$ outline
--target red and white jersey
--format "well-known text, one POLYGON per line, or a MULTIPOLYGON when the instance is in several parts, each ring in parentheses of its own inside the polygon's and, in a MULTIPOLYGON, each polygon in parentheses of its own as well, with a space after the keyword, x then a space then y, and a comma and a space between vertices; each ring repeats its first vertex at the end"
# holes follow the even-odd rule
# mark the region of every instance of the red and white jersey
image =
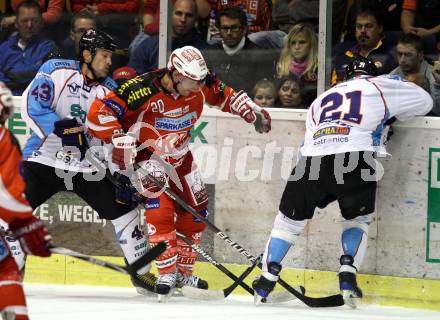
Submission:
POLYGON ((9 223, 16 218, 26 219, 32 215, 32 210, 24 196, 25 184, 19 172, 19 164, 21 160, 21 154, 18 143, 14 136, 4 127, 0 125, 0 218, 8 223, 9 223))
POLYGON ((134 132, 139 142, 150 151, 160 155, 177 159, 183 156, 188 150, 190 138, 190 131, 201 115, 204 103, 220 109, 225 112, 231 112, 229 103, 230 99, 235 92, 232 88, 228 87, 214 75, 209 73, 202 91, 193 93, 186 97, 167 92, 160 83, 160 78, 164 75, 165 69, 154 72, 135 77, 108 94, 102 99, 96 99, 92 104, 87 115, 86 124, 91 134, 109 143, 114 132, 121 129, 125 132, 134 132))
POLYGON ((338 84, 317 97, 310 107, 307 114, 305 140, 300 152, 302 156, 315 156, 360 151, 378 151, 381 147, 381 134, 388 119, 395 117, 399 120, 404 121, 418 115, 424 115, 430 111, 433 105, 432 97, 425 90, 411 82, 403 81, 398 77, 385 75, 377 77, 363 76, 338 84))

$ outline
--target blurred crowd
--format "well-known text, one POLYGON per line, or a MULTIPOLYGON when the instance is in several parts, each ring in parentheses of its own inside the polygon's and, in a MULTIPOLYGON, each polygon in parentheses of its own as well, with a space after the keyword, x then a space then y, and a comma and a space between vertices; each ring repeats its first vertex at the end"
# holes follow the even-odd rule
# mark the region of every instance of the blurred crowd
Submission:
MULTIPOLYGON (((210 68, 229 86, 247 91, 259 105, 266 107, 306 109, 317 96, 319 0, 177 0, 172 2, 171 25, 172 49, 191 44, 201 50, 210 68)), ((15 95, 20 95, 34 77, 42 63, 51 58, 77 59, 79 39, 86 30, 96 28, 105 31, 114 38, 118 48, 113 56, 114 80, 121 79, 151 71, 158 68, 160 0, 12 0, 1 2, 0 43, 0 81, 5 82, 15 95)), ((380 74, 393 74, 419 85, 432 95, 435 105, 430 115, 440 116, 440 0, 333 0, 332 21, 332 70, 329 84, 333 85, 343 80, 344 70, 349 60, 358 55, 373 59, 380 74)))

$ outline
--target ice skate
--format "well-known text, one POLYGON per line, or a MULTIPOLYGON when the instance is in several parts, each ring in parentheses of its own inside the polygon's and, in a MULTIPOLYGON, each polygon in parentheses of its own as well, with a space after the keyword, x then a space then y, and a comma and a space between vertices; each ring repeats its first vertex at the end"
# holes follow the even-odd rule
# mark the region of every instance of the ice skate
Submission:
POLYGON ((167 302, 169 299, 173 294, 176 287, 177 277, 177 273, 175 272, 173 273, 167 273, 159 275, 159 276, 156 282, 155 291, 157 293, 159 302, 167 302))
POLYGON ((254 300, 255 306, 265 302, 267 297, 274 288, 278 279, 278 275, 281 270, 281 265, 275 262, 271 262, 268 266, 268 271, 263 273, 262 275, 253 282, 252 286, 255 292, 254 295, 254 300))
POLYGON ((349 272, 340 272, 339 275, 340 288, 345 304, 352 308, 356 308, 358 303, 359 299, 361 299, 363 295, 361 289, 358 287, 356 279, 356 274, 349 272))
POLYGON ((183 286, 187 286, 194 287, 200 289, 204 289, 204 290, 208 289, 208 282, 194 275, 184 275, 179 272, 178 273, 177 278, 177 282, 176 287, 178 288, 182 288, 183 286))
MULTIPOLYGON (((156 281, 157 279, 155 275, 150 272, 146 272, 146 273, 141 275, 139 274, 130 274, 130 279, 137 292, 140 294, 149 296, 154 295, 155 291, 155 287, 156 281)), ((126 265, 129 266, 129 265, 126 259, 124 259, 126 265)))
POLYGON ((145 273, 147 274, 132 276, 132 274, 130 278, 132 283, 138 293, 143 295, 150 296, 154 295, 155 290, 155 286, 157 279, 155 275, 149 272, 145 273))

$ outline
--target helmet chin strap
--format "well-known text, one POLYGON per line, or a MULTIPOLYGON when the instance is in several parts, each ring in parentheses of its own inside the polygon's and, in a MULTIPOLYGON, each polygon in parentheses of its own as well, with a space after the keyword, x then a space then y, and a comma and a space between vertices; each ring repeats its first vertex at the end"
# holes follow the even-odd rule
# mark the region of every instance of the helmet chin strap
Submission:
POLYGON ((179 81, 175 81, 173 77, 173 74, 172 74, 174 70, 172 71, 170 71, 169 74, 171 78, 173 84, 173 88, 176 93, 179 94, 180 94, 178 90, 177 86, 180 82, 179 81))
POLYGON ((88 63, 85 62, 85 63, 92 74, 93 78, 94 79, 91 79, 86 76, 87 78, 91 80, 98 81, 98 82, 104 79, 105 78, 99 77, 97 77, 95 73, 93 67, 92 69, 92 64, 94 57, 93 55, 92 60, 92 61, 88 63))

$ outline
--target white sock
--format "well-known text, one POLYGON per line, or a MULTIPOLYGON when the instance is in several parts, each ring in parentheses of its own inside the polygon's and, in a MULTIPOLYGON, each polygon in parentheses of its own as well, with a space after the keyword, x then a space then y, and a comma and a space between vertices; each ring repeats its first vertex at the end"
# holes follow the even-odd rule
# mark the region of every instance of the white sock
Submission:
MULTIPOLYGON (((115 228, 116 238, 128 263, 131 264, 145 254, 148 248, 148 244, 140 224, 139 210, 135 209, 116 219, 111 220, 115 228)), ((136 272, 139 274, 144 274, 151 269, 150 263, 136 272)))

